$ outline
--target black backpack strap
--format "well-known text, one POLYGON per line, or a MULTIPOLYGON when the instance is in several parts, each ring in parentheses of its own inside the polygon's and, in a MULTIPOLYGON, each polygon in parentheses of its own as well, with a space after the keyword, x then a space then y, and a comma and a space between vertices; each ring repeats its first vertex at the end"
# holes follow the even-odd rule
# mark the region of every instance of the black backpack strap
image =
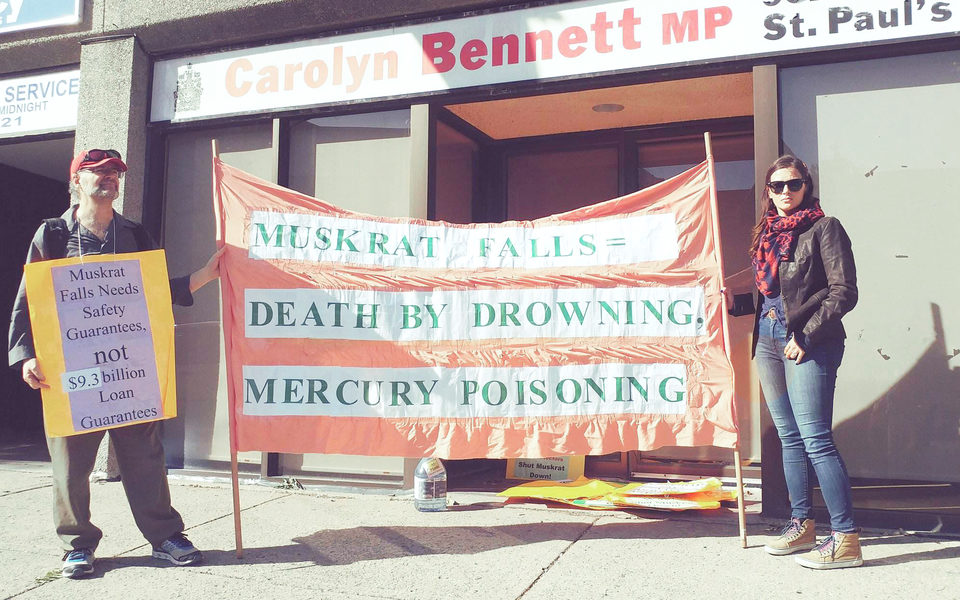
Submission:
POLYGON ((50 218, 44 220, 43 239, 44 246, 43 251, 47 259, 57 259, 66 257, 66 248, 69 235, 69 231, 65 220, 61 218, 50 218))

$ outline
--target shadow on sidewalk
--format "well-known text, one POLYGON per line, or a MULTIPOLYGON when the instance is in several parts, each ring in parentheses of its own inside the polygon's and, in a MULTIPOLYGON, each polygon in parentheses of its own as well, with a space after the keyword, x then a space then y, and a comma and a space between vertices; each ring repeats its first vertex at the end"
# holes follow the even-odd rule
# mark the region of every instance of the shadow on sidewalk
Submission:
MULTIPOLYGON (((960 546, 950 546, 919 552, 911 552, 903 554, 864 561, 866 566, 886 566, 917 561, 956 559, 960 558, 960 546)), ((939 543, 933 538, 925 538, 912 535, 900 534, 891 536, 861 537, 861 544, 865 549, 871 546, 894 545, 898 544, 939 543)), ((869 559, 869 555, 865 553, 865 559, 869 559)))
MULTIPOLYGON (((583 522, 544 522, 491 526, 424 527, 420 526, 374 526, 320 531, 306 536, 293 538, 290 544, 244 548, 243 558, 238 560, 233 549, 205 549, 203 566, 270 565, 331 566, 435 554, 476 554, 508 547, 519 547, 557 541, 572 543, 583 540, 634 540, 640 543, 655 544, 660 541, 681 538, 728 538, 731 549, 739 548, 738 529, 723 522, 657 521, 628 521, 596 525, 583 522)), ((164 567, 165 563, 145 556, 120 556, 97 559, 97 575, 114 569, 141 566, 164 567)))
MULTIPOLYGON (((435 554, 476 554, 507 547, 517 547, 555 541, 570 542, 600 540, 622 540, 634 542, 623 546, 623 553, 629 554, 650 549, 643 547, 678 539, 714 538, 730 544, 730 553, 739 549, 738 529, 722 522, 693 521, 664 519, 659 521, 624 521, 597 525, 583 522, 545 522, 492 526, 423 527, 403 526, 392 527, 376 526, 319 531, 307 536, 293 538, 290 544, 244 548, 243 559, 237 559, 234 549, 204 549, 204 561, 198 568, 245 565, 287 565, 292 569, 318 566, 340 566, 369 561, 377 561, 435 554)), ((879 558, 867 557, 866 566, 886 566, 916 561, 960 559, 960 547, 952 546, 879 558)), ((134 567, 180 568, 145 555, 98 558, 96 578, 112 570, 134 567)), ((885 535, 862 538, 865 547, 889 544, 915 544, 919 542, 938 544, 936 540, 906 535, 885 535)), ((763 525, 750 525, 748 531, 754 541, 745 552, 758 552, 765 538, 763 525)))

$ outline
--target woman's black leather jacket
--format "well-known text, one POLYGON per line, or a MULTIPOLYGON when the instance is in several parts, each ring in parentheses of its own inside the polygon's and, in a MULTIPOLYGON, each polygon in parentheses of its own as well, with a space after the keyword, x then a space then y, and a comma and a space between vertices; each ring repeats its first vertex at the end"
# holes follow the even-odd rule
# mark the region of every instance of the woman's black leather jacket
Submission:
MULTIPOLYGON (((802 347, 805 342, 807 349, 827 339, 846 337, 841 321, 842 316, 854 308, 858 299, 855 266, 850 239, 837 218, 827 216, 820 219, 809 229, 799 235, 792 259, 780 261, 778 271, 787 325, 787 339, 795 332, 802 347)), ((760 307, 762 303, 757 302, 753 346, 755 351, 759 331, 760 307)))

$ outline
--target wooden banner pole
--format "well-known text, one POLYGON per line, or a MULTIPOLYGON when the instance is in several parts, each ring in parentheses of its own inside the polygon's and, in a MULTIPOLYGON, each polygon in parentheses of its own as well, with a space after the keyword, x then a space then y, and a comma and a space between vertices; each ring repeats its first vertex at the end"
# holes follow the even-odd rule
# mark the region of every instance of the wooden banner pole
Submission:
MULTIPOLYGON (((229 430, 232 492, 235 538, 235 549, 237 558, 242 560, 243 552, 239 485, 238 454, 236 436, 236 418, 232 402, 228 402, 229 408, 229 430)), ((226 244, 222 202, 217 184, 216 162, 219 158, 218 143, 214 137, 211 141, 213 163, 213 180, 214 210, 217 223, 217 238, 218 248, 226 244)), ((231 370, 229 359, 231 355, 229 340, 225 338, 225 343, 227 366, 228 396, 232 399, 231 370)), ((222 273, 221 290, 224 285, 222 273)))
POLYGON ((742 548, 747 548, 745 508, 743 496, 744 490, 742 471, 742 465, 739 444, 733 450, 734 454, 736 481, 738 505, 738 519, 741 543, 742 548))
MULTIPOLYGON (((723 286, 725 277, 720 239, 719 222, 719 212, 716 182, 715 162, 712 152, 711 136, 710 132, 705 132, 704 137, 706 154, 710 173, 710 198, 712 209, 713 236, 719 271, 721 288, 723 286)), ((745 509, 743 494, 744 490, 742 474, 742 464, 738 440, 733 450, 734 456, 740 539, 742 548, 747 548, 745 509)), ((724 299, 721 304, 722 337, 726 356, 731 365, 731 373, 733 373, 728 317, 724 299)), ((715 291, 722 295, 722 289, 715 291)), ((734 416, 736 416, 736 408, 734 403, 734 416)))

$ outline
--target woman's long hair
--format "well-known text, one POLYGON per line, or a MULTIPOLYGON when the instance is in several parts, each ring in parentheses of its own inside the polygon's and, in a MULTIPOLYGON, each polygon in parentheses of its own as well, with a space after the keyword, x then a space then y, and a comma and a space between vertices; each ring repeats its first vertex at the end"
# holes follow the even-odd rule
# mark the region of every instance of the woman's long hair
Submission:
POLYGON ((805 184, 804 198, 799 208, 804 209, 816 204, 816 200, 813 196, 814 191, 812 177, 806 164, 797 157, 790 155, 783 155, 773 162, 766 172, 763 185, 760 189, 760 201, 766 200, 765 207, 752 231, 752 239, 750 249, 751 257, 755 254, 759 245, 761 237, 766 227, 767 212, 776 209, 765 185, 774 172, 780 169, 789 168, 795 169, 803 180, 805 184))

